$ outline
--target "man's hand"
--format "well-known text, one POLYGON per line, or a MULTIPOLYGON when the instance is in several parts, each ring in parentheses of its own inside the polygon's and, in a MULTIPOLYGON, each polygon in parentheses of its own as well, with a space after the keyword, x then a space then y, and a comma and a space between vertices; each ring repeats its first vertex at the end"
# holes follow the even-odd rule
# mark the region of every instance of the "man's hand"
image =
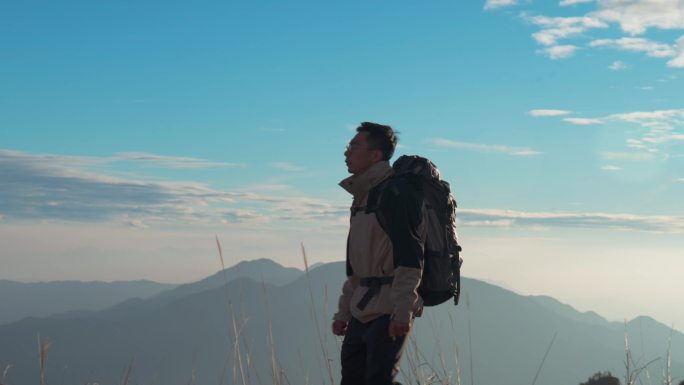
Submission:
POLYGON ((408 334, 411 326, 409 322, 403 322, 391 320, 389 327, 389 334, 390 338, 394 341, 398 337, 400 337, 408 334))
POLYGON ((344 336, 346 333, 348 323, 345 321, 338 320, 334 320, 332 324, 332 333, 335 335, 340 336, 344 336))

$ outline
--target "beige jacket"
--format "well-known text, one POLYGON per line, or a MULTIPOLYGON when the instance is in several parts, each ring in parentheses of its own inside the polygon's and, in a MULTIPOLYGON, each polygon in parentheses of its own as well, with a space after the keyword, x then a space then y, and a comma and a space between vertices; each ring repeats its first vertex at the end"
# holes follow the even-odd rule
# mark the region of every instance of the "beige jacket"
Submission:
POLYGON ((417 292, 421 277, 422 269, 424 229, 420 205, 408 191, 402 192, 388 198, 383 193, 383 204, 391 204, 393 208, 388 231, 382 228, 373 212, 367 214, 362 210, 366 206, 369 191, 394 173, 388 161, 381 161, 362 174, 345 179, 339 185, 353 195, 352 212, 347 247, 347 279, 344 284, 334 319, 348 321, 353 317, 362 322, 367 322, 386 314, 392 315, 392 319, 408 322, 422 310, 422 301, 417 292), (382 285, 379 292, 374 296, 363 310, 357 306, 368 290, 367 286, 360 285, 360 279, 368 277, 385 277, 392 276, 393 280, 391 284, 382 285))

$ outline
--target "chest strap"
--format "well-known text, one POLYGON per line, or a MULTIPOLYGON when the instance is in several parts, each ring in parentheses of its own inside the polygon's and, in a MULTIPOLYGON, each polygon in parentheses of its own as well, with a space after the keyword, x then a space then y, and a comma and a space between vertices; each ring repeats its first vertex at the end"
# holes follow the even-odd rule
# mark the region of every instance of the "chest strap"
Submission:
POLYGON ((368 287, 368 289, 357 305, 358 309, 363 311, 373 297, 379 292, 382 285, 390 285, 393 281, 393 276, 386 276, 384 277, 368 277, 360 279, 360 286, 368 287))

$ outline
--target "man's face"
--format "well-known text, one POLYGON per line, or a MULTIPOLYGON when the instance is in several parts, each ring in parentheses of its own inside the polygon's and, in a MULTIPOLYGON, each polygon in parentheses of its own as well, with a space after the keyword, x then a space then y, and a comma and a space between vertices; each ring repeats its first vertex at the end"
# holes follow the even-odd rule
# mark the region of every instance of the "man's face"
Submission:
POLYGON ((368 132, 358 132, 349 143, 345 152, 344 151, 345 161, 348 168, 348 172, 355 175, 360 175, 382 159, 382 151, 370 149, 367 140, 368 132))

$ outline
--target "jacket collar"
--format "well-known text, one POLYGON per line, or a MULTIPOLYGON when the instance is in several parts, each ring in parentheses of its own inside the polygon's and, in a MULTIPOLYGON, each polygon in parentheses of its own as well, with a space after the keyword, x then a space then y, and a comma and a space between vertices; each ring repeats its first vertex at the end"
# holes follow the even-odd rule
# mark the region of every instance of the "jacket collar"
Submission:
POLYGON ((368 191, 393 174, 394 172, 388 161, 380 161, 372 166, 362 174, 358 175, 353 175, 341 181, 339 185, 351 194, 352 194, 355 200, 359 200, 367 195, 368 191))

